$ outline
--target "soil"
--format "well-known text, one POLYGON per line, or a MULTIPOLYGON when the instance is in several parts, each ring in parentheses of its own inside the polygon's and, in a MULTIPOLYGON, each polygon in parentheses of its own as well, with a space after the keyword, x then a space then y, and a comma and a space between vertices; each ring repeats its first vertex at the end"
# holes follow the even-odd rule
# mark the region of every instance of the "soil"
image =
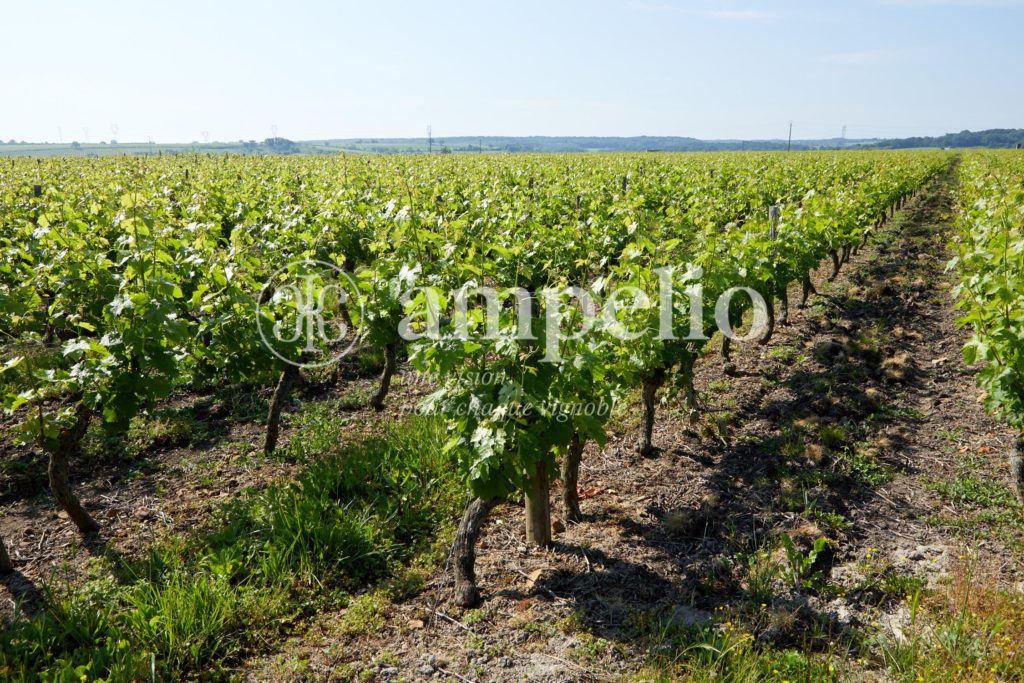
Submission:
MULTIPOLYGON (((615 679, 637 673, 649 652, 649 639, 641 638, 644 614, 683 624, 706 624, 744 595, 736 569, 723 560, 779 534, 827 535, 834 543, 826 563, 831 583, 850 588, 842 597, 780 592, 766 610, 788 610, 841 628, 870 620, 898 630, 899 609, 860 589, 866 559, 936 584, 966 548, 954 522, 970 512, 935 493, 935 482, 955 478, 968 457, 972 466, 1008 483, 1005 460, 1013 435, 984 412, 973 375, 960 359, 965 333, 956 329, 946 242, 952 231, 950 178, 942 178, 917 196, 844 266, 835 282, 825 282, 831 263, 813 278, 820 294, 799 311, 799 282, 790 290, 790 323, 778 326, 770 345, 734 344, 735 371, 725 374, 717 348, 699 363, 695 385, 702 397, 701 421, 694 425, 680 399, 660 407, 654 434, 657 456, 644 458, 633 450, 639 426, 637 402, 622 408, 606 446, 587 445, 580 474, 582 523, 561 524, 549 549, 526 547, 522 504, 504 503, 492 513, 478 545, 477 575, 483 599, 480 609, 465 612, 448 603, 452 585, 446 567, 437 567, 423 592, 386 608, 385 626, 362 633, 343 627, 345 609, 322 612, 267 651, 253 656, 238 673, 248 680, 347 680, 360 672, 370 680, 579 681, 615 679), (807 520, 819 513, 841 513, 850 527, 815 530, 807 520), (883 474, 875 484, 849 473, 855 454, 883 474)), ((238 422, 211 448, 171 448, 147 455, 144 472, 101 461, 75 464, 76 489, 105 530, 85 540, 59 515, 42 485, 5 485, 0 529, 19 571, 0 587, 0 601, 10 607, 63 567, 82 572, 90 554, 109 547, 125 555, 139 552, 156 537, 201 526, 217 500, 293 476, 297 466, 252 456, 263 435, 258 422, 238 422)), ((404 372, 386 411, 355 410, 344 438, 354 439, 398 418, 417 398, 400 385, 413 380, 404 372)), ((1024 561, 997 536, 971 545, 1010 585, 1022 580, 1024 561)), ((799 623, 787 629, 766 618, 758 638, 783 646, 798 637, 799 623)), ((40 476, 41 458, 8 446, 0 457, 25 462, 33 482, 40 476)), ((369 378, 348 383, 369 396, 374 382, 369 378)))

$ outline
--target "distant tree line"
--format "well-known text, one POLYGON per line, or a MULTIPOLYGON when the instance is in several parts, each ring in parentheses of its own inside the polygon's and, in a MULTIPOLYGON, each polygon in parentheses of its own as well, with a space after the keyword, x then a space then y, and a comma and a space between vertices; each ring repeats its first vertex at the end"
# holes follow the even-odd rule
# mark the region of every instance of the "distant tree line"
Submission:
POLYGON ((935 137, 913 137, 901 139, 885 140, 871 146, 878 148, 891 149, 933 147, 950 147, 954 148, 971 147, 1004 148, 1013 148, 1019 145, 1024 146, 1024 129, 991 129, 973 132, 967 130, 935 137))
POLYGON ((281 137, 265 138, 263 144, 274 153, 283 154, 292 154, 301 152, 299 147, 294 141, 281 137))

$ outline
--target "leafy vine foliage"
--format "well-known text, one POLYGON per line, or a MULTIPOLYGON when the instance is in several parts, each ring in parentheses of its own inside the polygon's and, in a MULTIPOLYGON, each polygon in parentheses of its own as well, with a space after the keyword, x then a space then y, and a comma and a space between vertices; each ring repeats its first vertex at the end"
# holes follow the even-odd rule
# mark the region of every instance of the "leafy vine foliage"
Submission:
POLYGON ((1018 438, 1009 456, 1011 471, 1019 496, 1024 499, 1024 349, 1024 157, 1018 152, 971 152, 959 166, 959 230, 954 241, 956 255, 948 266, 960 274, 960 282, 955 291, 963 315, 958 324, 971 328, 972 335, 964 347, 964 359, 968 364, 983 363, 977 374, 979 385, 984 389, 986 406, 1018 431, 1018 438))
MULTIPOLYGON (((339 341, 325 338, 276 340, 271 351, 259 330, 295 324, 300 311, 282 292, 317 263, 330 264, 341 274, 310 280, 315 297, 330 291, 343 279, 353 283, 339 309, 359 352, 382 354, 386 363, 373 407, 382 408, 402 357, 434 384, 422 409, 443 415, 461 455, 460 470, 473 501, 459 535, 462 575, 472 581, 472 544, 495 501, 524 493, 529 511, 527 535, 541 545, 550 539, 547 481, 561 475, 566 518, 579 518, 575 492, 580 458, 588 441, 603 444, 614 407, 630 392, 644 386, 646 415, 638 449, 652 456, 656 405, 681 393, 695 410, 692 376, 716 323, 716 307, 734 288, 748 288, 765 297, 764 311, 744 292, 726 299, 724 316, 737 329, 750 309, 774 322, 776 309, 788 314, 787 288, 831 256, 837 268, 889 210, 949 162, 946 153, 843 153, 782 154, 268 158, 186 156, 138 159, 18 160, 0 167, 0 325, 2 336, 0 394, 22 440, 48 452, 53 493, 84 532, 97 526, 71 490, 69 475, 84 433, 96 423, 115 435, 172 393, 234 385, 270 396, 266 450, 277 448, 281 410, 306 375, 295 366, 332 358, 339 341), (483 287, 504 295, 492 302, 483 287)), ((479 595, 472 585, 461 592, 468 600, 479 595)))

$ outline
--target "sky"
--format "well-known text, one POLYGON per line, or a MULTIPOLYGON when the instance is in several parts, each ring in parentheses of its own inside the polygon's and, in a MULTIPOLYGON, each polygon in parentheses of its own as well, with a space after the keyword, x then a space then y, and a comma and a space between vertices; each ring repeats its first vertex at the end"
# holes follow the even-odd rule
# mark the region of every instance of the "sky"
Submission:
POLYGON ((1024 0, 559 0, 394 2, 390 0, 263 2, 259 0, 92 1, 8 0, 0 12, 0 139, 59 142, 104 140, 172 142, 286 138, 423 137, 429 124, 436 139, 465 135, 676 135, 712 139, 785 138, 791 120, 794 139, 839 137, 845 124, 847 137, 900 137, 999 127, 1024 127, 1024 0))

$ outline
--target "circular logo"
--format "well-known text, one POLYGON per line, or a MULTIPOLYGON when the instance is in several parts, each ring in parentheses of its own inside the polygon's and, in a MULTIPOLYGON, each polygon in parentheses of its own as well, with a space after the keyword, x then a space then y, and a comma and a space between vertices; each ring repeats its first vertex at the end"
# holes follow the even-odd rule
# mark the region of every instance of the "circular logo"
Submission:
POLYGON ((323 367, 336 363, 355 349, 359 336, 355 321, 363 318, 362 300, 356 283, 348 274, 332 263, 307 259, 292 262, 271 274, 261 290, 256 307, 258 329, 263 343, 276 357, 289 364, 308 368, 323 367))

